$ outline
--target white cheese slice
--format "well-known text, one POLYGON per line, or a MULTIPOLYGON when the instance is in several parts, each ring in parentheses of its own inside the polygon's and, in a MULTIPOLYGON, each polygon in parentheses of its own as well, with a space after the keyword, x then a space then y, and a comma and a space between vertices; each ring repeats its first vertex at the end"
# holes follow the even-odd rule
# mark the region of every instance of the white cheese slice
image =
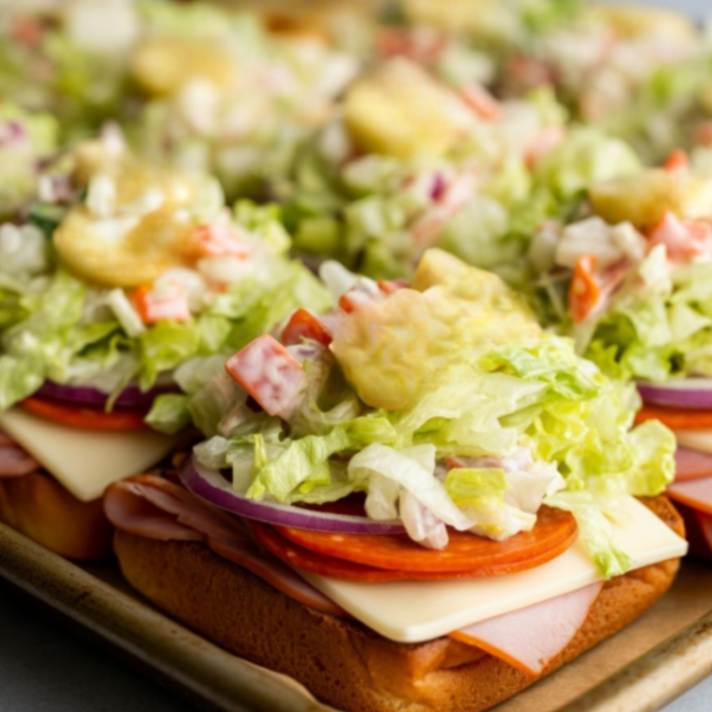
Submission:
MULTIPOLYGON (((429 582, 406 582, 379 584, 350 582, 312 574, 303 574, 310 583, 360 621, 385 637, 400 642, 419 642, 435 638, 483 620, 514 611, 581 588, 600 579, 600 575, 578 542, 559 557, 537 568, 511 575, 457 581, 429 582)), ((683 556, 687 550, 687 542, 673 532, 643 505, 633 498, 625 497, 614 522, 614 542, 631 557, 633 568, 638 568, 672 558, 683 556)))
POLYGON ((712 430, 676 430, 675 434, 679 445, 698 451, 712 454, 712 430))
POLYGON ((0 413, 0 427, 26 450, 58 480, 62 485, 81 501, 90 501, 100 497, 107 486, 125 477, 140 473, 153 465, 169 453, 175 442, 174 438, 150 431, 115 432, 83 430, 55 423, 16 408, 0 413))

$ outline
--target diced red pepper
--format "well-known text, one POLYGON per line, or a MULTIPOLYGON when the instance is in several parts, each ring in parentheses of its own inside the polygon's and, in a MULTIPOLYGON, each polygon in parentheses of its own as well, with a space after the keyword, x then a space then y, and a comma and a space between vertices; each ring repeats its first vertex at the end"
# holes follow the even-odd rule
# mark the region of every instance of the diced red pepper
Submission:
POLYGON ((270 335, 262 335, 248 344, 229 359, 226 364, 227 372, 268 414, 285 418, 289 417, 298 403, 300 395, 306 386, 306 375, 301 364, 286 348, 270 335))
POLYGON ((219 222, 217 223, 201 225, 195 228, 192 237, 192 247, 197 256, 235 256, 247 259, 250 254, 250 246, 237 226, 219 222))
POLYGON ((689 166, 689 159, 687 153, 681 149, 674 149, 668 156, 664 162, 663 169, 669 172, 673 172, 687 169, 689 166))
POLYGON ((601 290, 594 273, 595 269, 596 259, 594 255, 583 255, 577 259, 568 297, 571 313, 575 322, 582 322, 598 304, 601 294, 601 290))
POLYGON ((460 92, 461 97, 466 105, 480 118, 489 122, 496 121, 499 117, 501 112, 499 102, 483 87, 477 84, 471 84, 462 88, 460 92))
POLYGON ((185 321, 191 319, 187 292, 184 286, 177 281, 162 284, 159 289, 146 285, 136 288, 131 295, 133 304, 145 324, 152 324, 162 320, 185 321))
POLYGON ((332 336, 326 325, 318 318, 306 309, 298 308, 291 316, 282 333, 281 340, 284 345, 290 345, 297 344, 306 339, 316 341, 326 346, 332 341, 332 336))

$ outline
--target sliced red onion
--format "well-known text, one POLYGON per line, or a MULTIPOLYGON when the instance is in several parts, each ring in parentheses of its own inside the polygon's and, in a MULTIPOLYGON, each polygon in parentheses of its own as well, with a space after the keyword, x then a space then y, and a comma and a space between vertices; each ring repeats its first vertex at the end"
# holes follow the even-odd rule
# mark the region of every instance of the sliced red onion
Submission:
POLYGON ((220 508, 241 516, 274 525, 327 532, 355 534, 398 534, 404 532, 404 526, 398 521, 375 521, 363 516, 345 515, 313 510, 291 505, 284 505, 250 499, 235 492, 230 483, 220 472, 204 468, 192 457, 187 459, 179 474, 180 479, 187 489, 195 495, 220 508))
POLYGON ((637 384, 640 395, 646 403, 663 406, 693 409, 707 409, 712 408, 712 379, 704 378, 689 378, 685 379, 674 380, 664 384, 656 384, 641 382, 637 384))
MULTIPOLYGON (((87 406, 104 407, 111 395, 93 387, 72 385, 63 385, 47 380, 35 394, 49 399, 64 401, 87 406)), ((164 393, 179 390, 175 384, 164 384, 155 386, 145 391, 134 385, 126 387, 114 401, 114 407, 137 409, 149 407, 157 396, 164 393)))

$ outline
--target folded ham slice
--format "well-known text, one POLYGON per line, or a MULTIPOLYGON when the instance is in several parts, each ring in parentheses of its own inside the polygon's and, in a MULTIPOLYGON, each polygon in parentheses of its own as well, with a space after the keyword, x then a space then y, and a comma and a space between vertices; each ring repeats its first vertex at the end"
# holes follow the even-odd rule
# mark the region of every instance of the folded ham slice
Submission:
POLYGON ((705 477, 707 478, 693 479, 687 481, 675 482, 669 487, 666 493, 675 501, 686 505, 694 509, 708 514, 712 514, 712 477, 705 477))
POLYGON ((143 475, 113 484, 105 494, 104 507, 107 518, 116 527, 133 534, 161 541, 202 541, 220 556, 251 572, 291 598, 313 609, 334 615, 344 615, 343 610, 313 588, 286 565, 257 549, 239 521, 203 502, 178 485, 155 475, 143 475))
POLYGON ((675 454, 676 466, 676 473, 675 482, 679 482, 697 478, 712 477, 712 454, 699 451, 679 446, 675 454))
POLYGON ((40 467, 39 463, 27 453, 8 436, 2 431, 0 431, 0 479, 7 478, 17 477, 25 475, 35 471, 40 467))
POLYGON ((451 634, 453 638, 476 646, 527 674, 540 675, 548 662, 556 656, 571 640, 583 623, 592 604, 601 590, 602 583, 598 582, 574 591, 534 605, 474 624, 451 634))

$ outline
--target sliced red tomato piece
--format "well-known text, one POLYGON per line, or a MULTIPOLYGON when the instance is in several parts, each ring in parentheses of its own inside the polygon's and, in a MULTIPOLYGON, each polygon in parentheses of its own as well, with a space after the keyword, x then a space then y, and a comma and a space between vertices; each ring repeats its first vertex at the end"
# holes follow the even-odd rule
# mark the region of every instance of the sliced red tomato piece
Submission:
POLYGON ((326 325, 317 317, 309 311, 303 308, 298 308, 291 316, 284 329, 281 336, 281 340, 284 345, 291 345, 300 343, 304 339, 309 339, 328 346, 332 339, 332 335, 326 325))
POLYGON ((405 535, 362 535, 327 533, 277 526, 278 532, 285 538, 302 547, 322 555, 370 567, 389 570, 445 574, 466 572, 472 575, 491 575, 503 569, 507 571, 528 568, 527 561, 544 555, 553 558, 567 549, 576 537, 576 525, 571 513, 542 506, 535 526, 531 532, 521 532, 503 541, 495 541, 466 532, 449 531, 449 545, 443 550, 426 549, 405 535))
POLYGON ((581 255, 576 263, 568 295, 571 313, 574 321, 581 322, 588 316, 598 303, 601 295, 601 290, 594 273, 596 262, 595 255, 581 255))
POLYGON ((666 492, 670 498, 677 502, 680 502, 698 511, 712 515, 712 477, 708 477, 681 482, 676 482, 669 486, 666 492))
POLYGON ((289 353, 285 347, 270 335, 266 334, 255 339, 231 357, 226 364, 226 370, 235 381, 270 415, 286 417, 290 414, 305 385, 306 379, 304 369, 297 359, 289 353))
POLYGON ((143 429, 147 427, 143 414, 133 411, 120 411, 106 412, 102 410, 65 404, 33 396, 22 401, 21 406, 26 410, 34 414, 52 421, 80 429, 108 431, 126 431, 143 429))
POLYGON ((712 428, 712 410, 706 410, 678 409, 669 407, 646 405, 636 414, 635 423, 641 423, 647 420, 656 419, 674 430, 698 430, 712 428))

